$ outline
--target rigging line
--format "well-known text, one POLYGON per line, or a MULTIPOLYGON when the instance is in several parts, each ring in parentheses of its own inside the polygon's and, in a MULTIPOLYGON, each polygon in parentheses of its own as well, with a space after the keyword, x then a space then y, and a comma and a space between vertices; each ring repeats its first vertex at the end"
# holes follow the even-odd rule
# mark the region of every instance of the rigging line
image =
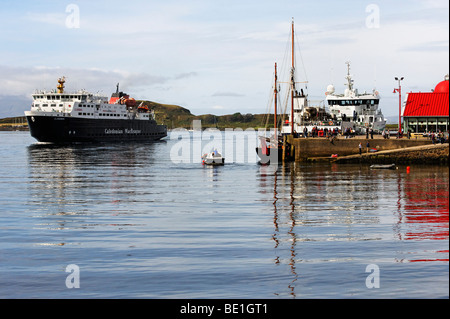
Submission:
MULTIPOLYGON (((281 131, 282 126, 284 118, 284 111, 282 114, 279 115, 282 115, 277 118, 277 126, 280 130, 281 131)), ((279 95, 277 95, 278 103, 279 101, 278 105, 282 106, 281 101, 281 99, 279 95)))
MULTIPOLYGON (((279 69, 279 79, 290 79, 291 67, 288 61, 290 60, 291 48, 292 31, 290 31, 288 35, 285 47, 283 59, 281 65, 279 69)), ((282 111, 280 118, 281 122, 280 129, 281 129, 286 117, 286 112, 289 98, 290 94, 290 89, 287 89, 284 94, 284 98, 285 102, 281 103, 282 94, 281 89, 281 85, 278 96, 280 102, 279 104, 282 111)), ((279 83, 291 83, 287 82, 279 81, 279 83)))
MULTIPOLYGON (((295 35, 297 43, 298 51, 300 56, 301 64, 302 62, 302 67, 303 69, 306 82, 308 82, 308 79, 305 66, 304 63, 303 56, 302 56, 300 47, 299 43, 300 43, 298 38, 298 34, 296 33, 295 35)), ((307 84, 306 86, 305 85, 307 91, 307 84)))
POLYGON ((289 102, 290 96, 290 90, 286 90, 285 95, 285 102, 283 104, 284 106, 282 119, 283 123, 284 123, 287 113, 286 113, 289 102))
POLYGON ((265 119, 265 129, 267 129, 270 118, 270 113, 271 107, 273 100, 273 95, 269 103, 268 111, 266 112, 265 119))
POLYGON ((279 78, 282 79, 288 79, 290 76, 290 66, 287 61, 288 61, 291 50, 291 31, 286 42, 286 44, 283 59, 281 64, 281 68, 279 70, 279 78))
MULTIPOLYGON (((261 120, 261 125, 265 123, 264 127, 266 128, 267 126, 268 119, 271 108, 271 106, 273 99, 273 85, 270 87, 272 88, 269 94, 268 98, 268 102, 266 106, 264 115, 261 120)), ((274 71, 272 74, 271 83, 273 83, 274 75, 274 71)))
MULTIPOLYGON (((281 66, 279 69, 279 78, 284 79, 290 79, 286 82, 278 82, 281 83, 290 83, 291 73, 291 66, 290 61, 292 49, 292 30, 290 27, 290 31, 288 35, 285 47, 284 55, 282 61, 281 66)), ((288 104, 290 99, 290 88, 288 88, 284 94, 284 98, 285 102, 283 104, 279 103, 280 107, 282 110, 281 123, 280 128, 281 128, 287 115, 286 111, 287 111, 288 104)), ((280 89, 278 96, 281 102, 281 96, 282 94, 280 89)), ((295 63, 298 59, 294 59, 295 63)), ((301 59, 303 65, 303 60, 301 57, 301 59)), ((265 113, 269 115, 269 112, 265 113)), ((295 70, 295 64, 294 67, 295 70)), ((273 90, 273 85, 272 88, 273 90)))

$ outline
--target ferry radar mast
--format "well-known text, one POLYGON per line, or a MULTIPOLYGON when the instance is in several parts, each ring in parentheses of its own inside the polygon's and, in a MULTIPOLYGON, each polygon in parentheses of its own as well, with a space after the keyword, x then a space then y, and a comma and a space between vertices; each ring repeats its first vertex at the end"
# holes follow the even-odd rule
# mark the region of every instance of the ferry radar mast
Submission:
POLYGON ((346 77, 347 81, 347 85, 349 92, 352 92, 353 88, 353 82, 352 77, 350 73, 350 61, 347 61, 345 62, 347 66, 348 71, 347 69, 347 75, 346 77))

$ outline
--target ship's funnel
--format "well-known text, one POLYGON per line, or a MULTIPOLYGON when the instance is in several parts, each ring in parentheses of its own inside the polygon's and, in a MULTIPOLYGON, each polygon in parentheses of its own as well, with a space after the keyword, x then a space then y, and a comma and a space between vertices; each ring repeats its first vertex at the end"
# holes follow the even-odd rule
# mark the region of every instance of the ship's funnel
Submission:
POLYGON ((64 76, 58 79, 58 83, 59 83, 57 87, 57 93, 64 93, 64 88, 65 78, 64 76))

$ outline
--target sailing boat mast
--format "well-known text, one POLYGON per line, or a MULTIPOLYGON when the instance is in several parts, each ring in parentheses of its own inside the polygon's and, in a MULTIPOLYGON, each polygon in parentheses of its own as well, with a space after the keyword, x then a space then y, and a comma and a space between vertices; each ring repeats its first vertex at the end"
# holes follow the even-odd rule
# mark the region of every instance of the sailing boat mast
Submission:
POLYGON ((294 21, 292 18, 292 32, 291 30, 292 38, 292 59, 291 78, 291 134, 294 134, 294 100, 295 84, 294 71, 295 73, 294 61, 295 63, 294 56, 294 21))
POLYGON ((275 63, 275 74, 274 93, 274 97, 275 101, 274 106, 274 136, 276 141, 278 140, 277 135, 277 92, 278 94, 277 87, 277 63, 275 63))

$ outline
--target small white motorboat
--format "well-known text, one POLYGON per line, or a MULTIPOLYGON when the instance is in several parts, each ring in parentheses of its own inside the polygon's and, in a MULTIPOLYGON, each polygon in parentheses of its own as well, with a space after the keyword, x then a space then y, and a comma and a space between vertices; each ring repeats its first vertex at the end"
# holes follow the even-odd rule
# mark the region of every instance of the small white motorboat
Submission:
POLYGON ((375 164, 370 166, 370 169, 397 169, 396 165, 395 164, 379 165, 375 164))
POLYGON ((202 157, 202 163, 206 165, 224 165, 225 160, 223 156, 216 150, 213 150, 212 152, 205 154, 202 157))

